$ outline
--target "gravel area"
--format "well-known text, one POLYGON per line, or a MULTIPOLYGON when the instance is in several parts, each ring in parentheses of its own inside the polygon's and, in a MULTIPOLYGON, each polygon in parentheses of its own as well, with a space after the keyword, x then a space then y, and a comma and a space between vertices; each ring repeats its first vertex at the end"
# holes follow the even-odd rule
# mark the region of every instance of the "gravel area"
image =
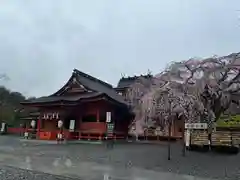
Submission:
POLYGON ((79 180, 78 178, 74 178, 64 177, 48 174, 40 172, 27 170, 22 169, 18 168, 15 168, 7 166, 0 166, 0 179, 3 180, 79 180))

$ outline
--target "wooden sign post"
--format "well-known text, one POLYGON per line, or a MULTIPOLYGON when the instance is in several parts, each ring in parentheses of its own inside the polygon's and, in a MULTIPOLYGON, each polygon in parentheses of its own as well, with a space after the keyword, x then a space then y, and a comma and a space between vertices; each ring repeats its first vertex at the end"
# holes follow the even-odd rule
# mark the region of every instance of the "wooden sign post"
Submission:
POLYGON ((111 114, 111 112, 106 112, 106 116, 107 128, 107 137, 113 136, 114 130, 114 123, 112 123, 111 114))
POLYGON ((113 148, 113 139, 112 139, 114 135, 114 123, 112 121, 111 116, 111 112, 106 112, 106 118, 107 128, 107 132, 106 139, 108 139, 107 146, 107 148, 113 148))
POLYGON ((109 123, 111 122, 111 112, 106 112, 106 122, 109 123))

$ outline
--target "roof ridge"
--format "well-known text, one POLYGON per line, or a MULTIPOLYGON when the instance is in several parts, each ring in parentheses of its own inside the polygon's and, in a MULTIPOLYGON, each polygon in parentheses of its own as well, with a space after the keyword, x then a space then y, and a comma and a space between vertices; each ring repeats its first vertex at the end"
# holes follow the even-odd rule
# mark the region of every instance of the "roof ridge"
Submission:
POLYGON ((146 74, 148 75, 140 75, 136 76, 138 75, 133 76, 123 77, 119 80, 121 81, 122 80, 135 80, 142 77, 145 78, 151 78, 154 76, 152 75, 146 74))
POLYGON ((99 82, 100 83, 108 87, 109 88, 113 88, 113 86, 112 85, 101 80, 90 75, 78 70, 79 69, 75 69, 72 71, 81 76, 83 76, 93 81, 99 82))

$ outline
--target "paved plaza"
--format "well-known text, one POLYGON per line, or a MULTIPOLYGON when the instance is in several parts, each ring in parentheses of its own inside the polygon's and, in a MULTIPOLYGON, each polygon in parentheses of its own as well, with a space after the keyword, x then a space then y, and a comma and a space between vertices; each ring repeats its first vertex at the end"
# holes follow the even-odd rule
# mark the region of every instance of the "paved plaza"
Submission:
MULTIPOLYGON (((0 168, 8 173, 11 169, 18 168, 24 169, 18 171, 31 170, 26 172, 50 173, 56 176, 55 180, 62 176, 70 178, 86 180, 143 180, 179 180, 194 179, 199 180, 222 179, 227 179, 236 180, 240 178, 240 155, 228 155, 213 153, 187 152, 185 157, 181 157, 181 145, 176 143, 171 145, 171 151, 172 158, 169 162, 167 159, 167 145, 163 143, 159 144, 120 143, 115 145, 113 149, 107 149, 104 144, 65 144, 61 145, 53 144, 45 144, 34 142, 22 142, 18 137, 0 136, 0 168)), ((5 173, 0 171, 1 175, 5 173)))

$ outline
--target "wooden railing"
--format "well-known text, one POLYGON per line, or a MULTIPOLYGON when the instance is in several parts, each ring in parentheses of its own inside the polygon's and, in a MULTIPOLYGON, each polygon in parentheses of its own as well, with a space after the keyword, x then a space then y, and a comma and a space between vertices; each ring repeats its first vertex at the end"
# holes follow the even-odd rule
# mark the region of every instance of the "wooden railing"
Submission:
POLYGON ((7 133, 12 134, 19 134, 19 135, 25 132, 25 128, 17 127, 8 127, 7 129, 7 133))
MULTIPOLYGON (((67 130, 64 130, 63 133, 63 138, 69 140, 82 140, 80 139, 87 140, 104 140, 106 136, 106 132, 102 129, 91 129, 89 130, 84 130, 71 132, 67 130)), ((37 137, 42 140, 57 140, 57 134, 60 133, 60 130, 43 130, 43 129, 37 132, 37 137)), ((28 130, 29 129, 22 128, 18 128, 8 127, 7 130, 8 133, 12 134, 16 134, 23 135, 25 131, 26 133, 28 130)), ((114 140, 120 139, 124 139, 128 136, 127 135, 121 132, 114 132, 113 135, 108 137, 110 139, 116 139, 114 140)))
POLYGON ((106 131, 106 123, 102 122, 83 122, 82 124, 81 122, 80 129, 80 130, 85 131, 89 130, 93 130, 106 131))
MULTIPOLYGON (((67 137, 65 138, 69 140, 73 139, 72 140, 76 139, 81 140, 104 140, 106 137, 106 132, 92 129, 92 130, 79 131, 75 132, 69 132, 67 137)), ((123 133, 119 132, 115 132, 111 135, 113 136, 108 136, 108 139, 116 139, 114 140, 121 139, 125 139, 127 136, 123 133)))

